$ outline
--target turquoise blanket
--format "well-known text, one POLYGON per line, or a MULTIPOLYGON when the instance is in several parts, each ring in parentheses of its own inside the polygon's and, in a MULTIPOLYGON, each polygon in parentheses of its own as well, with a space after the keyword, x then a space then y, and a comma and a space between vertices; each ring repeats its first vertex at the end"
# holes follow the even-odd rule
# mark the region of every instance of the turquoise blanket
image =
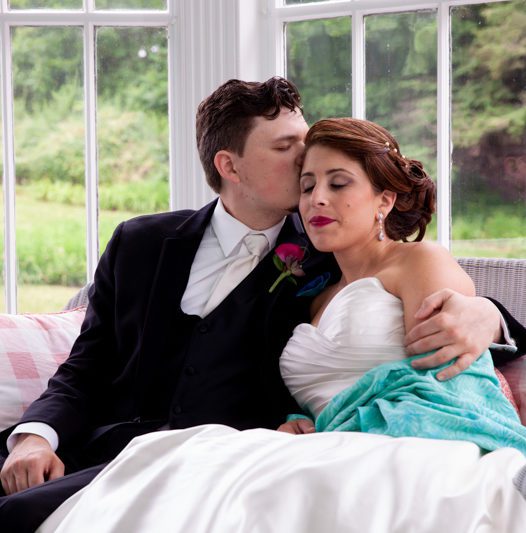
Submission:
POLYGON ((494 372, 490 353, 487 351, 465 371, 453 379, 443 382, 437 381, 434 375, 447 365, 429 370, 416 370, 409 365, 413 358, 381 365, 365 373, 357 383, 336 395, 316 419, 316 431, 355 431, 398 436, 410 436, 440 439, 471 441, 487 452, 503 447, 514 447, 526 455, 526 427, 522 426, 515 410, 501 392, 499 382, 494 372))

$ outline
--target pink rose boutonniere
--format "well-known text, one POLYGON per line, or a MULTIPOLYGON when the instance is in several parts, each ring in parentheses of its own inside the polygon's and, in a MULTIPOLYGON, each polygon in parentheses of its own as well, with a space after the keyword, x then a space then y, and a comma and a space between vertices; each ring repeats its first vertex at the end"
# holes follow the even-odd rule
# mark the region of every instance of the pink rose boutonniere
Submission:
POLYGON ((305 274, 302 269, 301 262, 305 255, 305 249, 298 245, 289 243, 284 243, 276 247, 274 258, 273 256, 274 263, 280 272, 280 274, 269 290, 271 294, 277 286, 283 279, 287 279, 297 285, 296 280, 292 276, 304 276, 305 274))

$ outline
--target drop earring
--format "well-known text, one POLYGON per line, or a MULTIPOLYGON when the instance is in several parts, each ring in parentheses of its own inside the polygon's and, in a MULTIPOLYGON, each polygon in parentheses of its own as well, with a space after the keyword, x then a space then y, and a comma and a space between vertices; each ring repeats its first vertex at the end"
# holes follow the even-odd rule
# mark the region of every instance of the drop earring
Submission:
POLYGON ((379 241, 383 241, 385 236, 384 231, 384 216, 382 212, 378 212, 377 218, 379 225, 378 239, 379 241))

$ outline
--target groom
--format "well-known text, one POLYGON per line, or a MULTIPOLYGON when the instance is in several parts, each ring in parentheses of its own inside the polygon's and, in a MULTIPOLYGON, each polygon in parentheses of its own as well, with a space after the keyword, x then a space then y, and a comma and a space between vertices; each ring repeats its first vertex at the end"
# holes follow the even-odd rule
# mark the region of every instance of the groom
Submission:
MULTIPOLYGON (((299 195, 298 178, 307 126, 302 114, 299 94, 294 86, 283 78, 273 78, 261 84, 229 80, 200 104, 197 114, 197 143, 209 186, 219 195, 219 199, 197 211, 188 210, 135 218, 119 225, 99 262, 84 325, 67 361, 59 368, 43 395, 29 407, 16 429, 3 432, 1 443, 10 450, 0 476, 6 496, 0 498, 0 522, 3 531, 33 531, 60 503, 90 481, 134 436, 162 428, 181 428, 213 422, 241 429, 256 427, 278 428, 287 413, 298 411, 279 375, 278 358, 296 323, 309 320, 309 298, 297 296, 299 290, 321 273, 329 272, 335 282, 339 274, 331 257, 313 251, 294 212, 299 195), (268 291, 280 273, 273 262, 275 246, 286 242, 307 248, 301 267, 306 275, 296 278, 297 286, 284 279, 272 292, 268 291), (254 250, 246 234, 256 234, 260 249, 254 250), (256 265, 248 276, 247 264, 256 265)), ((422 352, 445 345, 446 349, 438 358, 465 354, 450 372, 458 372, 500 334, 498 313, 489 301, 445 293, 433 296, 424 307, 423 314, 431 315, 435 306, 443 310, 409 334, 410 350, 422 352)), ((292 431, 308 430, 296 423, 289 426, 292 431)))

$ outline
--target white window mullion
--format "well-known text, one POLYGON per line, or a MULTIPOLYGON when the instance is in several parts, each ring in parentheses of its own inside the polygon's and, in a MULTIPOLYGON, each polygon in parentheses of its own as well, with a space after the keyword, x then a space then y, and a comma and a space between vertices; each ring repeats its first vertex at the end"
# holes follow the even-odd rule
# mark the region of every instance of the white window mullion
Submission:
POLYGON ((16 178, 14 135, 14 124, 12 78, 11 43, 10 33, 11 29, 9 23, 2 23, 0 27, 0 48, 3 52, 0 59, 1 65, 3 144, 3 178, 5 235, 4 236, 4 274, 6 305, 7 313, 16 313, 17 307, 17 268, 16 251, 15 200, 16 178))
POLYGON ((366 109, 365 100, 366 96, 365 85, 366 74, 365 51, 365 19, 363 14, 355 11, 352 15, 352 44, 351 48, 352 56, 352 69, 351 73, 352 77, 352 116, 363 120, 366 116, 366 109))
POLYGON ((85 101, 84 105, 85 113, 85 184, 86 206, 86 243, 87 277, 88 281, 92 279, 97 265, 99 252, 98 239, 98 172, 96 118, 96 90, 95 26, 89 22, 84 25, 84 95, 85 101))
POLYGON ((170 210, 174 210, 176 203, 176 190, 175 181, 177 177, 176 157, 175 156, 177 149, 177 126, 178 122, 176 119, 176 100, 177 96, 175 90, 177 83, 176 55, 177 49, 177 43, 176 24, 174 20, 168 27, 168 113, 169 135, 169 180, 170 202, 170 210))
POLYGON ((450 88, 451 78, 450 54, 451 44, 450 5, 446 3, 440 5, 437 12, 437 29, 438 33, 437 44, 437 169, 437 241, 450 250, 451 236, 451 105, 451 92, 450 88))

